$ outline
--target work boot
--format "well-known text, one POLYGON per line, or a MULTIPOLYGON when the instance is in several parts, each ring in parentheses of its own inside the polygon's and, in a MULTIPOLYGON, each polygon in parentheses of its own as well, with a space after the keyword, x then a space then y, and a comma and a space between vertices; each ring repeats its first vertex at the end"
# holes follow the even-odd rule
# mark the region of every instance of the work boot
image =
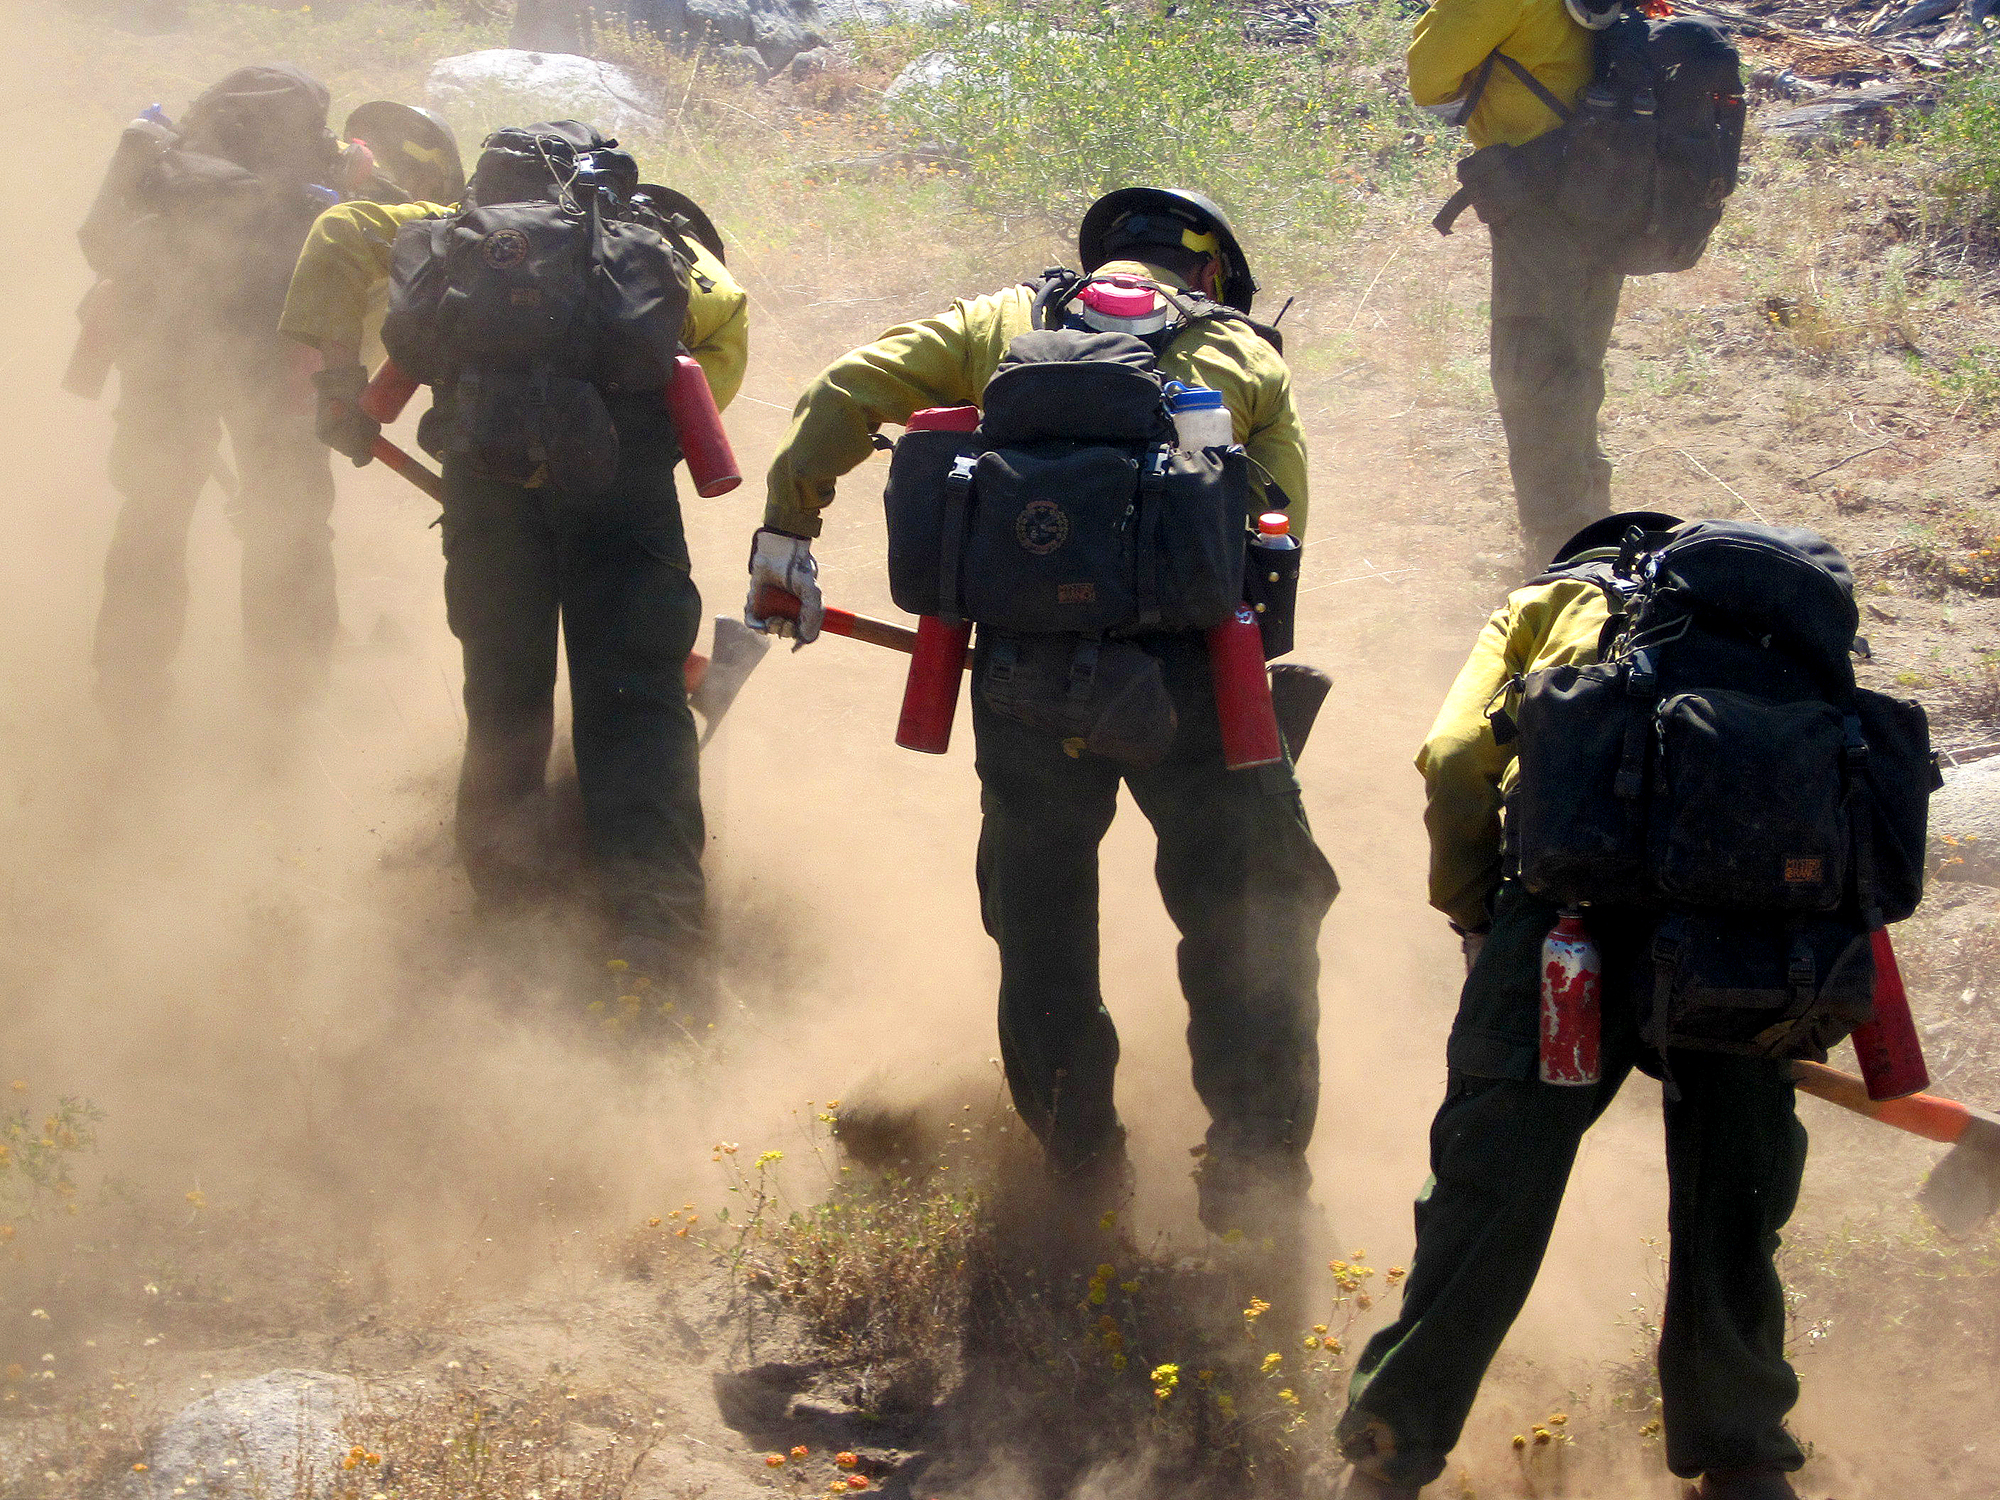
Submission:
POLYGON ((1357 1467, 1350 1471, 1346 1484, 1340 1493, 1340 1500, 1419 1500, 1421 1486, 1400 1485, 1376 1477, 1357 1467))
POLYGON ((1787 1472, 1765 1469, 1753 1469, 1710 1473, 1704 1475, 1698 1487, 1687 1492, 1696 1500, 1799 1500, 1787 1472))

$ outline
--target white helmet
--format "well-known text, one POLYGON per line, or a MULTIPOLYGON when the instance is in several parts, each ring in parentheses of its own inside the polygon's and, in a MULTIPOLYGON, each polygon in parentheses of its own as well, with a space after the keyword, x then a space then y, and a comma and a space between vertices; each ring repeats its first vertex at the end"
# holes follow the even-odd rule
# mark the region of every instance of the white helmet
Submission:
POLYGON ((1625 0, 1564 0, 1565 8, 1575 22, 1586 29, 1594 31, 1605 29, 1614 22, 1624 8, 1625 0))

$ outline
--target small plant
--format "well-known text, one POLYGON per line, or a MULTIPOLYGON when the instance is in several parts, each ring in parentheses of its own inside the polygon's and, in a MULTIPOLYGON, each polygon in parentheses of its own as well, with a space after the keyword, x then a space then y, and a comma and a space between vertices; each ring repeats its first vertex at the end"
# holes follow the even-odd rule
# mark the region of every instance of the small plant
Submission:
MULTIPOLYGON (((66 1096, 45 1112, 22 1105, 10 1113, 0 1114, 0 1250, 17 1235, 17 1227, 56 1207, 76 1213, 77 1185, 73 1175, 74 1159, 96 1148, 95 1126, 103 1115, 89 1102, 66 1096)), ((14 1095, 25 1095, 30 1087, 25 1080, 15 1080, 8 1087, 14 1095)))

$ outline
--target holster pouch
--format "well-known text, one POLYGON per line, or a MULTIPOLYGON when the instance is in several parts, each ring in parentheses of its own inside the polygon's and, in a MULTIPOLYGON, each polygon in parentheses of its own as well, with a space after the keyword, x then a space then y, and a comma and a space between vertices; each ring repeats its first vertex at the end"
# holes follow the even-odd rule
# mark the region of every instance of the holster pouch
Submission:
POLYGON ((1087 752, 1138 770, 1156 765, 1168 754, 1177 730, 1177 717, 1158 659, 1135 644, 1087 636, 1044 634, 1024 635, 983 630, 976 690, 989 710, 1059 738, 1072 756, 1087 752))
POLYGON ((1293 649, 1300 565, 1303 549, 1295 545, 1284 548, 1269 547, 1252 540, 1247 547, 1244 579, 1243 598, 1255 611, 1266 661, 1285 655, 1293 649))

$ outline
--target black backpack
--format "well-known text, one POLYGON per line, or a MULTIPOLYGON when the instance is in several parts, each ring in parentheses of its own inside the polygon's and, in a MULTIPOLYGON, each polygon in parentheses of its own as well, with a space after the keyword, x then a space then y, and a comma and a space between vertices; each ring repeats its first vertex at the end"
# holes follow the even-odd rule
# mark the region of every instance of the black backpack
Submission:
MULTIPOLYGON (((912 431, 897 442, 885 493, 891 591, 898 608, 1023 633, 1131 634, 1207 629, 1226 620, 1241 600, 1250 495, 1247 458, 1237 445, 1194 452, 1179 450, 1153 343, 1129 334, 1040 326, 1063 300, 1038 293, 1034 330, 1016 337, 982 394, 980 426, 975 432, 912 431)), ((1189 325, 1183 321, 1167 330, 1161 346, 1189 325)))
POLYGON ((1816 533, 1792 528, 1696 520, 1659 534, 1629 533, 1620 557, 1544 574, 1583 579, 1603 589, 1612 608, 1597 661, 1530 672, 1513 684, 1514 707, 1495 716, 1496 735, 1518 739, 1518 775, 1506 819, 1509 866, 1527 889, 1566 906, 1611 905, 1657 912, 1652 958, 1641 978, 1651 1043, 1778 1056, 1817 1056, 1870 1015, 1874 985, 1869 933, 1914 911, 1922 892, 1928 794, 1940 783, 1921 706, 1856 688, 1851 663, 1857 617, 1846 561, 1816 533))
POLYGON ((437 403, 421 432, 425 447, 482 475, 529 487, 550 484, 573 495, 593 495, 612 484, 618 465, 618 435, 606 398, 661 393, 671 373, 690 296, 690 256, 656 216, 631 206, 638 175, 633 160, 588 126, 566 121, 498 132, 486 141, 465 202, 452 216, 405 225, 396 238, 383 343, 391 358, 409 376, 436 389, 437 403))
POLYGON ((1628 276, 1684 271, 1697 264, 1736 184, 1745 112, 1740 55, 1715 26, 1687 18, 1649 22, 1629 9, 1595 36, 1594 76, 1574 108, 1565 105, 1519 63, 1496 50, 1486 58, 1468 91, 1460 122, 1470 117, 1496 65, 1505 66, 1562 121, 1560 128, 1521 146, 1490 145, 1459 163, 1462 186, 1433 222, 1445 234, 1468 202, 1493 223, 1538 200, 1553 205, 1586 238, 1606 248, 1611 266, 1628 276))
POLYGON ((267 337, 276 324, 299 253, 317 215, 340 198, 341 148, 325 124, 329 96, 323 85, 289 64, 237 68, 198 97, 177 127, 155 109, 130 126, 79 236, 94 270, 117 283, 127 315, 177 328, 193 322, 218 322, 267 337))

